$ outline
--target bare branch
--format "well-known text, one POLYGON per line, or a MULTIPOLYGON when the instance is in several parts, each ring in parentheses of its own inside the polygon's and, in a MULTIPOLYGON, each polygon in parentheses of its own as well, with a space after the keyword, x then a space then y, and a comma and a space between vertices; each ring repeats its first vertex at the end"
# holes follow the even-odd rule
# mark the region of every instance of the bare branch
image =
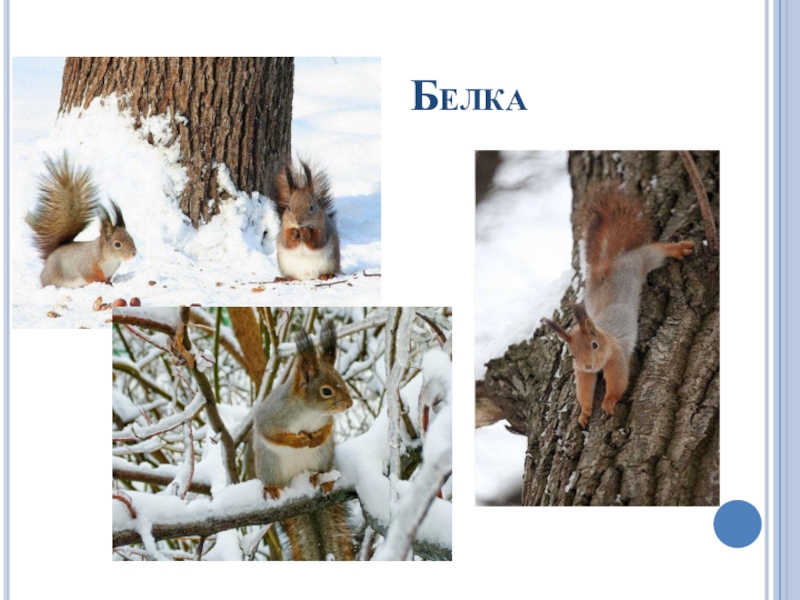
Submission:
POLYGON ((719 241, 716 227, 711 210, 707 194, 703 185, 701 177, 695 162, 688 151, 677 151, 684 164, 694 188, 697 198, 703 220, 710 251, 715 255, 719 254, 719 241))

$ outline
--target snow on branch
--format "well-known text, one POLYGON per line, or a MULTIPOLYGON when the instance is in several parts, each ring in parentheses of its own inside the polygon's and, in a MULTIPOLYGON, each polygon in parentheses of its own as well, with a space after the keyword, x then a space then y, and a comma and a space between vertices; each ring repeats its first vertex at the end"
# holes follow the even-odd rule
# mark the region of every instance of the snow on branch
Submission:
POLYGON ((204 406, 205 400, 204 396, 199 391, 191 402, 182 413, 175 414, 165 418, 158 422, 148 426, 136 428, 133 423, 126 427, 121 431, 112 432, 112 441, 118 442, 135 441, 141 440, 157 436, 177 428, 186 422, 194 418, 204 406))
POLYGON ((254 525, 263 525, 353 499, 356 495, 352 489, 335 487, 331 493, 324 495, 320 489, 314 490, 308 482, 303 486, 297 482, 290 488, 286 488, 281 498, 277 500, 263 498, 263 485, 258 481, 252 480, 226 487, 212 500, 196 500, 187 505, 176 496, 159 496, 138 492, 127 492, 137 518, 131 518, 130 507, 114 499, 113 504, 113 522, 112 541, 114 548, 142 541, 142 524, 146 527, 145 535, 149 534, 155 540, 192 536, 205 537, 231 529, 254 525))

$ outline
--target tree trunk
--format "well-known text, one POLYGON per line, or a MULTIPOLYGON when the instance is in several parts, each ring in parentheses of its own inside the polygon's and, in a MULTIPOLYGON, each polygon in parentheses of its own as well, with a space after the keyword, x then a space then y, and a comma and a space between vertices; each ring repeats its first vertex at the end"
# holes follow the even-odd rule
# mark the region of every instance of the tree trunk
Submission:
POLYGON ((291 126, 294 64, 292 58, 68 58, 64 68, 60 112, 67 112, 74 107, 87 108, 93 99, 116 93, 121 110, 130 109, 137 120, 154 115, 166 115, 171 122, 174 138, 180 145, 180 159, 189 179, 180 199, 181 209, 196 227, 219 212, 219 202, 227 197, 217 184, 217 165, 225 164, 237 189, 248 192, 257 191, 266 194, 273 176, 291 155, 291 126))
MULTIPOLYGON (((599 407, 604 391, 602 380, 598 380, 593 413, 586 431, 580 427, 572 360, 562 341, 548 329, 539 327, 531 340, 510 347, 503 357, 489 362, 483 391, 497 406, 523 406, 528 443, 522 497, 523 505, 719 505, 719 256, 710 252, 694 188, 677 152, 571 152, 568 160, 573 192, 573 282, 562 299, 560 313, 553 318, 567 327, 579 287, 584 285, 579 268, 579 224, 575 216, 580 213, 588 184, 608 179, 623 184, 627 192, 644 197, 644 209, 653 219, 659 241, 695 240, 694 254, 680 262, 669 258, 663 267, 651 272, 641 292, 638 341, 632 357, 629 385, 613 416, 606 416, 599 407)), ((693 152, 715 219, 719 223, 719 152, 693 152)))

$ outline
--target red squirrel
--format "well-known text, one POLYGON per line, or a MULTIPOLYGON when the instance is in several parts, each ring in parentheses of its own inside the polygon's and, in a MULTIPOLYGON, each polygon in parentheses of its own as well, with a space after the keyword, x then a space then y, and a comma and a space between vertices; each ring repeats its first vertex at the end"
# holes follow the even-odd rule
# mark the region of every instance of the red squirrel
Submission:
POLYGON ((644 213, 641 201, 625 194, 614 186, 605 185, 590 188, 583 217, 583 232, 588 270, 584 304, 575 305, 573 311, 577 325, 568 331, 549 319, 542 319, 568 346, 573 357, 578 399, 581 409, 579 424, 586 428, 591 414, 597 374, 602 371, 606 386, 601 408, 610 416, 628 386, 630 358, 638 336, 638 318, 641 287, 650 271, 662 266, 667 257, 682 259, 693 252, 694 241, 681 241, 672 243, 652 242, 653 223, 644 213))
POLYGON ((93 282, 108 283, 122 261, 127 260, 136 255, 136 247, 126 228, 122 213, 117 204, 111 201, 113 217, 97 198, 97 187, 93 184, 90 169, 79 170, 71 165, 68 155, 65 153, 58 163, 46 156, 45 163, 48 174, 40 179, 38 203, 35 211, 28 214, 25 220, 34 232, 34 242, 45 262, 40 277, 42 286, 52 285, 72 288, 84 286, 93 282), (95 215, 100 218, 100 237, 90 242, 75 242, 74 238, 88 227, 95 215))
MULTIPOLYGON (((311 484, 319 487, 326 493, 332 491, 333 481, 321 481, 320 474, 333 470, 335 447, 332 431, 335 415, 350 408, 353 403, 346 384, 336 369, 337 337, 335 327, 331 321, 325 321, 320 333, 320 354, 304 329, 297 332, 297 357, 291 380, 273 390, 255 410, 253 439, 256 473, 264 485, 264 498, 279 498, 284 487, 303 471, 309 471, 311 484)), ((345 504, 337 504, 324 509, 282 520, 280 525, 288 538, 293 560, 354 560, 348 521, 350 512, 345 504)))
POLYGON ((281 276, 277 281, 320 279, 325 280, 335 277, 340 270, 339 236, 335 220, 335 213, 327 175, 318 169, 314 174, 307 162, 301 161, 302 175, 289 164, 285 165, 276 178, 271 195, 276 205, 281 222, 281 231, 277 240, 277 258, 281 276))

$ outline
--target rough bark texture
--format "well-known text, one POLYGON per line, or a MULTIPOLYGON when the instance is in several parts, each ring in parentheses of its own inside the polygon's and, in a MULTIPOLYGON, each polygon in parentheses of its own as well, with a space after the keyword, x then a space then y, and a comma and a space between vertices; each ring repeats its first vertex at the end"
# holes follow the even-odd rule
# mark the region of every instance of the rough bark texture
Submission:
MULTIPOLYGON (((643 196, 645 209, 655 222, 658 241, 695 240, 695 254, 680 262, 669 258, 664 267, 651 272, 642 290, 638 342, 631 361, 631 381, 613 416, 606 416, 599 408, 605 385, 598 381, 593 414, 585 432, 578 423, 579 408, 576 398, 572 360, 561 339, 541 326, 531 340, 510 347, 503 357, 489 362, 482 392, 496 406, 514 406, 527 417, 524 430, 528 438, 522 501, 524 505, 719 505, 719 256, 712 255, 705 244, 705 233, 695 192, 677 152, 572 152, 568 159, 573 191, 574 279, 553 319, 569 327, 572 305, 583 282, 579 269, 578 240, 581 234, 575 215, 580 213, 588 183, 606 180, 623 183, 627 191, 643 196)), ((719 225, 719 152, 693 152, 716 220, 719 225)))
POLYGON ((272 177, 291 154, 290 143, 294 64, 292 58, 229 58, 68 58, 64 68, 60 112, 66 112, 75 107, 86 108, 94 98, 117 94, 121 109, 130 109, 137 119, 154 115, 167 115, 172 123, 175 139, 180 145, 181 162, 187 171, 189 181, 180 198, 181 209, 197 226, 219 212, 219 203, 226 195, 217 185, 215 164, 226 164, 236 188, 247 192, 258 191, 266 195, 272 177))

